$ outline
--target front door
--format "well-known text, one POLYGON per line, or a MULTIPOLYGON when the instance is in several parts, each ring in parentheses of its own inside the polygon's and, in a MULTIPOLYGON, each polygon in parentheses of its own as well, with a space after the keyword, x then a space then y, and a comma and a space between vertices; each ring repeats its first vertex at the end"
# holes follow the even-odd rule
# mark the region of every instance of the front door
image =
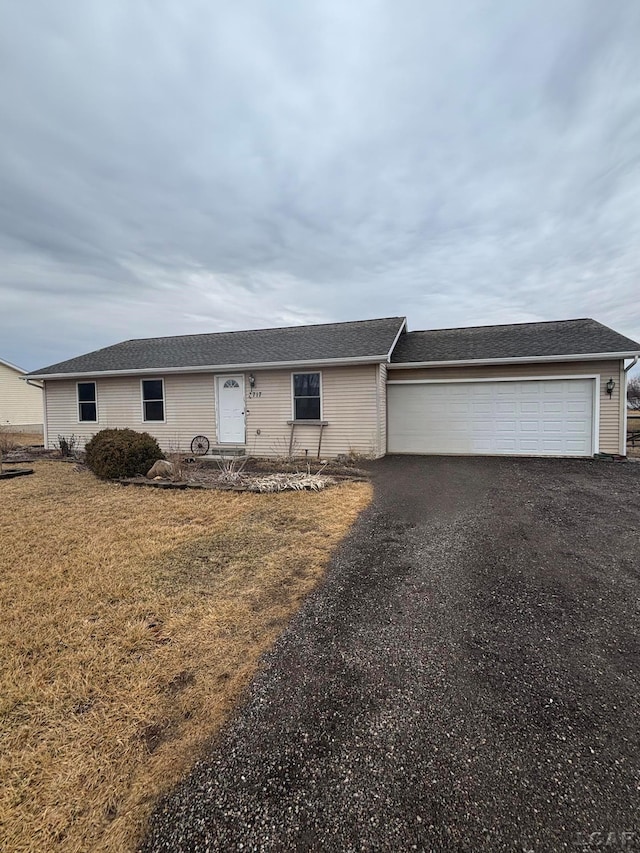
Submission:
POLYGON ((217 376, 218 429, 218 443, 245 444, 245 412, 244 389, 244 378, 241 374, 231 376, 217 376))

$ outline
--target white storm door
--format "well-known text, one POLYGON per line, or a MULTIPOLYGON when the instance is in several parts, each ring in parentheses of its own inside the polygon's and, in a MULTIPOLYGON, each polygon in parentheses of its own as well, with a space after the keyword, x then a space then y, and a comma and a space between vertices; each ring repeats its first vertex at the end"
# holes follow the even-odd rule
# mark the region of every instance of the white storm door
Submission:
POLYGON ((218 443, 245 444, 245 417, 244 378, 241 374, 231 376, 217 376, 218 443))

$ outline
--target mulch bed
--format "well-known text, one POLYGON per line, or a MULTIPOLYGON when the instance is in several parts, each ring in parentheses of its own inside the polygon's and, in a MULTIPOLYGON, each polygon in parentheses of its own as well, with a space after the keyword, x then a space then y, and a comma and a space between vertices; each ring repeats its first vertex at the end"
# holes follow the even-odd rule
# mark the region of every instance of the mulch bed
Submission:
POLYGON ((70 457, 60 457, 60 450, 54 449, 47 450, 42 446, 34 446, 30 447, 21 447, 8 451, 4 455, 4 461, 8 463, 28 463, 40 460, 50 461, 52 460, 73 462, 77 460, 70 457))
POLYGON ((368 472, 349 465, 333 461, 324 465, 318 461, 302 462, 262 459, 250 459, 244 466, 236 478, 227 475, 215 459, 200 460, 185 464, 186 479, 179 481, 167 479, 158 479, 150 480, 145 477, 124 478, 118 481, 123 485, 128 485, 166 489, 210 489, 239 492, 252 491, 252 482, 260 478, 278 474, 319 474, 327 479, 327 485, 333 482, 345 481, 360 482, 369 480, 368 472))
MULTIPOLYGON (((134 486, 161 489, 211 489, 238 492, 250 491, 252 481, 258 478, 279 474, 320 474, 328 479, 327 485, 333 482, 348 481, 361 482, 370 480, 368 472, 357 467, 354 462, 333 460, 324 463, 318 460, 291 460, 252 458, 247 461, 236 479, 225 473, 223 461, 210 457, 196 459, 184 463, 185 479, 178 481, 167 479, 148 480, 144 475, 117 480, 124 486, 134 486)), ((42 447, 21 447, 6 453, 4 459, 6 463, 31 463, 39 461, 56 461, 76 464, 79 470, 86 470, 83 462, 77 456, 61 457, 58 449, 47 450, 42 447)))
MULTIPOLYGON (((285 473, 294 473, 307 470, 312 474, 321 472, 334 477, 339 477, 351 479, 370 479, 367 471, 360 469, 353 463, 346 461, 331 460, 324 462, 317 460, 290 460, 259 458, 250 458, 243 470, 244 472, 254 474, 285 473)), ((215 460, 203 463, 210 466, 216 465, 215 460)))

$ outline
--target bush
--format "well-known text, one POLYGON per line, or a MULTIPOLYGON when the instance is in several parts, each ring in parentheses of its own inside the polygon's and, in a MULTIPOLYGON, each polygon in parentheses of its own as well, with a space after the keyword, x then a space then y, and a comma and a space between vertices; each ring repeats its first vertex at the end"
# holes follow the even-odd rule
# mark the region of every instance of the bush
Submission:
POLYGON ((163 459, 164 456, 155 438, 145 432, 137 432, 132 429, 104 429, 94 435, 85 448, 87 465, 92 472, 102 479, 115 479, 145 474, 158 459, 163 459))
POLYGON ((57 447, 61 456, 67 458, 75 455, 77 447, 78 440, 74 433, 68 438, 58 434, 58 438, 57 447))

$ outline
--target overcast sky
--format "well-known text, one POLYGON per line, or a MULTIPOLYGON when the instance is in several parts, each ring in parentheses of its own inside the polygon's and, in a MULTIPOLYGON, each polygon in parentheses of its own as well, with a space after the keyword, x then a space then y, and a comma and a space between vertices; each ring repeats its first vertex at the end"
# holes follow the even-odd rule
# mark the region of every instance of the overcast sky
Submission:
POLYGON ((214 0, 58 0, 0 1, 0 356, 30 369, 128 338, 407 314, 412 329, 591 316, 640 339, 640 2, 636 0, 433 0, 247 0, 231 3, 214 0))

